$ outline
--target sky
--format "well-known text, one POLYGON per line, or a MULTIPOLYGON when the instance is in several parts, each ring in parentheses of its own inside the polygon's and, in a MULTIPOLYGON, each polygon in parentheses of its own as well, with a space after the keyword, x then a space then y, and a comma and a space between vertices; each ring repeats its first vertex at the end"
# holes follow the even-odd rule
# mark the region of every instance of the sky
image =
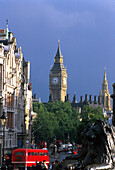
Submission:
POLYGON ((68 77, 67 86, 68 84, 67 92, 70 96, 71 102, 75 92, 77 99, 78 103, 80 100, 80 96, 84 96, 85 99, 85 94, 92 95, 99 95, 101 89, 104 73, 104 69, 106 66, 107 77, 109 88, 110 95, 113 92, 112 85, 115 81, 115 0, 47 0, 0 0, 0 28, 6 28, 6 18, 8 21, 9 31, 13 32, 17 40, 18 47, 21 46, 22 50, 25 60, 31 62, 31 78, 32 88, 33 94, 36 93, 38 98, 40 97, 42 102, 47 102, 49 99, 49 78, 50 68, 53 64, 58 45, 58 38, 60 41, 60 46, 64 61, 64 64, 67 68, 67 73, 68 77))

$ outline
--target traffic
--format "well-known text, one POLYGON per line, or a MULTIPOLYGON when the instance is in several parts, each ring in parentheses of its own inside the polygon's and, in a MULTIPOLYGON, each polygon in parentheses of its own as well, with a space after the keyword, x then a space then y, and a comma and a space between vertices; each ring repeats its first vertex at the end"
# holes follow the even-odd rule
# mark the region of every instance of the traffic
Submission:
MULTIPOLYGON (((62 142, 59 143, 57 140, 57 145, 52 145, 54 144, 50 145, 53 146, 49 148, 50 152, 46 147, 46 142, 44 142, 45 144, 45 146, 42 145, 43 148, 41 149, 34 149, 24 148, 20 148, 13 150, 12 155, 12 161, 13 169, 15 170, 19 170, 21 168, 25 168, 25 169, 37 167, 37 166, 42 165, 42 166, 45 165, 46 170, 47 168, 48 170, 51 165, 53 161, 54 163, 57 158, 58 161, 58 157, 60 158, 59 161, 63 161, 61 160, 61 156, 63 159, 63 155, 66 154, 66 156, 71 154, 72 155, 77 155, 81 149, 82 147, 82 145, 73 145, 69 143, 67 144, 62 144, 62 142), (58 148, 56 150, 55 146, 58 148), (54 159, 51 159, 52 158, 54 159)), ((41 148, 41 143, 40 146, 41 148)))

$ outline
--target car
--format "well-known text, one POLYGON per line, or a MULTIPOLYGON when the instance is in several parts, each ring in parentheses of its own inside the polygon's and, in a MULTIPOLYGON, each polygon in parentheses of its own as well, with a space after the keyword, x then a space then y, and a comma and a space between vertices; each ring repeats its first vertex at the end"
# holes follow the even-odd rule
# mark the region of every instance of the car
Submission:
POLYGON ((72 154, 72 151, 70 150, 69 149, 68 154, 72 154))
POLYGON ((72 151, 72 154, 77 155, 78 153, 76 151, 72 151))

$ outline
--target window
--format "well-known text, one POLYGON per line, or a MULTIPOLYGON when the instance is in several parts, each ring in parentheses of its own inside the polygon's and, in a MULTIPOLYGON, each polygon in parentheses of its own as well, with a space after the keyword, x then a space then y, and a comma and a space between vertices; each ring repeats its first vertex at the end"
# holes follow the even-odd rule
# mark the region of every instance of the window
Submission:
POLYGON ((43 153, 44 156, 48 156, 48 153, 43 153))
POLYGON ((43 155, 40 151, 40 156, 42 156, 43 155))
POLYGON ((35 156, 37 156, 37 152, 35 152, 35 156))
POLYGON ((13 118, 14 114, 11 112, 7 112, 7 118, 8 116, 7 124, 7 128, 13 129, 13 124, 14 116, 13 118))
POLYGON ((16 155, 20 156, 18 155, 24 155, 24 152, 16 152, 15 155, 18 156, 16 155))
POLYGON ((32 156, 34 156, 34 152, 32 152, 32 156))
POLYGON ((0 92, 2 89, 2 73, 3 75, 2 70, 2 65, 0 63, 0 92))
POLYGON ((29 156, 32 155, 30 151, 28 154, 29 156))
POLYGON ((8 92, 7 97, 7 106, 12 107, 14 107, 14 95, 13 94, 9 94, 8 92))

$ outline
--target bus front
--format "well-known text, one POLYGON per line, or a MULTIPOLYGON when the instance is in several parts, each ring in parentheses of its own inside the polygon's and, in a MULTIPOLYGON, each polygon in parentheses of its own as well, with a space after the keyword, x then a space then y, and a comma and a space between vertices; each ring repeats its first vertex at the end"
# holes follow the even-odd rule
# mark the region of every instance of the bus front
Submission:
POLYGON ((18 169, 20 167, 25 167, 26 159, 26 149, 15 149, 12 154, 12 162, 14 165, 14 170, 18 169))

